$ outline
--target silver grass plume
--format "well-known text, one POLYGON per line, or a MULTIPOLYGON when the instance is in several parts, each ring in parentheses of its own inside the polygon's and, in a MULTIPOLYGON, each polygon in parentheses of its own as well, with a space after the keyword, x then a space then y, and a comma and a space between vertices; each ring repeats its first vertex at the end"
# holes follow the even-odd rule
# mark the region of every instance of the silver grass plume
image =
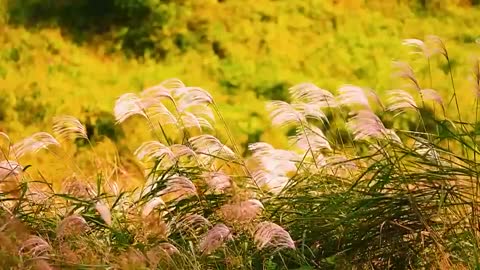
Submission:
POLYGON ((74 196, 79 198, 86 199, 90 199, 96 196, 96 193, 94 189, 91 184, 77 179, 74 177, 70 179, 66 179, 62 182, 62 186, 61 191, 66 194, 74 196))
POLYGON ((217 171, 215 172, 206 172, 202 173, 202 177, 205 181, 210 190, 214 191, 215 192, 223 192, 232 186, 230 176, 225 173, 221 171, 217 171))
POLYGON ((180 88, 184 88, 186 87, 184 83, 180 80, 175 78, 171 78, 173 79, 168 79, 155 86, 144 89, 141 93, 142 97, 146 98, 149 100, 158 100, 164 98, 166 98, 170 100, 175 104, 175 100, 173 96, 175 90, 180 88))
POLYGON ((213 97, 205 90, 201 88, 197 87, 185 87, 181 88, 177 88, 174 92, 174 95, 177 100, 177 109, 182 112, 186 110, 191 107, 202 105, 206 105, 213 104, 213 97))
POLYGON ((213 97, 204 89, 197 87, 180 87, 182 88, 177 88, 172 92, 177 102, 176 108, 179 114, 180 119, 185 128, 189 128, 193 127, 201 129, 202 127, 210 129, 213 129, 211 122, 215 121, 214 113, 209 105, 214 104, 213 97))
POLYGON ((127 93, 120 96, 116 101, 114 109, 114 113, 117 123, 121 123, 130 117, 134 115, 139 115, 145 118, 147 118, 145 111, 147 106, 142 99, 138 95, 131 93, 127 93))
POLYGON ((66 140, 71 139, 75 139, 79 138, 88 139, 86 129, 82 123, 76 118, 72 116, 66 115, 61 116, 53 117, 53 130, 55 135, 60 138, 66 140))
POLYGON ((299 155, 291 151, 279 149, 276 149, 269 144, 264 142, 259 142, 248 145, 248 149, 253 153, 252 158, 256 160, 262 167, 268 170, 272 170, 279 169, 276 167, 280 167, 284 170, 291 170, 295 171, 296 169, 295 163, 299 162, 302 159, 299 155))
POLYGON ((338 103, 341 105, 347 106, 360 105, 364 107, 365 109, 369 109, 371 108, 366 94, 364 89, 360 87, 352 85, 345 85, 341 87, 340 87, 338 91, 339 91, 339 96, 337 96, 338 103))
POLYGON ((297 125, 299 123, 306 123, 306 119, 303 113, 297 110, 295 107, 288 103, 283 101, 271 101, 267 103, 267 110, 271 119, 273 125, 276 126, 284 127, 293 125, 297 125))
POLYGON ((412 52, 414 53, 421 54, 427 59, 431 57, 435 54, 435 49, 430 46, 425 42, 419 39, 415 39, 411 38, 412 39, 404 39, 402 43, 402 45, 403 45, 414 48, 416 50, 412 52))
POLYGON ((271 248, 277 251, 283 249, 295 249, 295 245, 289 233, 284 229, 280 226, 274 223, 270 222, 263 222, 258 224, 254 236, 254 240, 258 249, 260 250, 266 248, 271 248))
POLYGON ((178 123, 177 118, 169 111, 165 105, 160 102, 156 100, 152 100, 154 101, 146 101, 144 102, 145 106, 144 109, 145 117, 148 116, 148 119, 153 123, 151 124, 155 126, 160 125, 164 126, 169 125, 177 125, 178 123))
POLYGON ((176 102, 175 101, 172 95, 172 89, 166 88, 163 84, 159 84, 159 85, 151 87, 145 89, 141 92, 141 96, 147 99, 148 100, 158 100, 163 98, 167 98, 173 102, 176 102))
POLYGON ((20 255, 29 256, 35 258, 44 258, 48 256, 48 254, 52 249, 48 242, 46 241, 42 238, 38 236, 30 236, 28 239, 23 242, 19 250, 20 255))
POLYGON ((204 162, 208 162, 212 160, 216 157, 227 159, 231 159, 235 158, 235 153, 227 146, 222 143, 215 137, 211 135, 201 135, 190 138, 188 140, 196 154, 199 155, 204 162))
POLYGON ((352 132, 354 136, 354 140, 364 140, 372 138, 376 139, 380 139, 385 138, 385 134, 387 134, 387 130, 384 126, 382 122, 372 111, 368 110, 360 110, 352 117, 348 120, 347 124, 347 128, 352 132))
POLYGON ((260 187, 266 187, 273 193, 278 194, 284 187, 289 180, 288 173, 297 171, 296 163, 300 161, 301 157, 297 154, 293 152, 285 150, 276 149, 267 143, 260 142, 249 145, 249 150, 254 153, 247 164, 251 173, 252 180, 260 187))
POLYGON ((368 98, 372 98, 383 111, 386 109, 379 96, 376 92, 376 91, 370 88, 365 88, 363 89, 367 97, 368 98))
POLYGON ((389 111, 396 112, 396 116, 397 115, 408 110, 417 110, 418 107, 412 95, 411 95, 407 92, 403 90, 392 90, 387 93, 388 97, 387 104, 388 102, 387 110, 389 111))
POLYGON ((310 149, 313 151, 318 151, 324 149, 332 150, 332 149, 327 139, 322 130, 314 126, 304 127, 305 128, 298 127, 295 135, 289 137, 290 143, 298 145, 296 146, 305 151, 310 149))
POLYGON ((180 124, 185 128, 196 128, 200 130, 202 130, 202 128, 205 128, 209 130, 213 130, 214 129, 212 125, 206 118, 199 116, 198 116, 193 113, 186 111, 180 114, 179 118, 180 120, 180 124))
POLYGON ((163 86, 169 89, 173 90, 178 88, 182 88, 186 86, 185 85, 180 79, 176 78, 172 78, 165 80, 160 84, 163 86))
POLYGON ((178 144, 174 144, 170 146, 167 146, 157 141, 150 141, 144 143, 136 149, 134 153, 138 160, 150 161, 160 159, 162 164, 168 163, 165 165, 168 166, 175 164, 180 158, 185 156, 194 157, 196 156, 195 152, 191 149, 184 145, 178 144))
POLYGON ((432 89, 422 89, 420 92, 421 95, 423 100, 430 100, 437 104, 443 108, 444 108, 444 103, 443 99, 440 94, 436 90, 432 89))
POLYGON ((186 232, 195 234, 201 231, 206 228, 210 228, 212 225, 209 220, 202 216, 197 214, 188 214, 180 219, 176 224, 177 229, 183 232, 186 232))
POLYGON ((396 62, 393 62, 393 66, 396 70, 396 71, 393 76, 399 77, 405 79, 410 82, 411 86, 416 90, 419 91, 422 89, 419 82, 416 77, 412 68, 408 63, 398 61, 394 61, 396 62))
POLYGON ((46 149, 51 146, 54 145, 60 146, 59 142, 51 135, 45 132, 39 132, 30 136, 15 144, 11 148, 13 153, 16 158, 20 158, 29 153, 35 153, 42 149, 46 149))
POLYGON ((311 119, 318 120, 323 123, 328 121, 327 117, 323 111, 321 110, 319 106, 313 103, 295 103, 291 105, 299 112, 303 115, 304 119, 311 119))
POLYGON ((442 55, 448 60, 449 60, 449 56, 448 51, 446 47, 445 42, 439 37, 435 35, 428 35, 427 38, 427 40, 433 44, 433 53, 438 53, 442 55))
POLYGON ((352 172, 356 171, 358 169, 356 164, 345 156, 341 155, 333 155, 325 157, 326 156, 317 157, 316 162, 317 160, 317 166, 321 171, 325 171, 329 174, 334 176, 345 175, 352 172))
POLYGON ((264 208, 263 204, 259 200, 255 199, 249 199, 249 200, 228 204, 221 206, 220 211, 224 220, 230 223, 240 223, 251 222, 255 219, 260 215, 264 208))
POLYGON ((210 229, 202 239, 199 245, 200 251, 204 254, 208 255, 219 248, 227 241, 233 239, 230 229, 224 224, 220 223, 215 225, 212 229, 210 229))
POLYGON ((134 155, 140 160, 149 160, 160 159, 165 157, 170 160, 172 161, 175 157, 174 153, 173 153, 169 147, 157 141, 148 141, 150 142, 145 142, 139 147, 135 150, 134 155))
POLYGON ((295 102, 304 103, 314 104, 319 107, 334 107, 338 106, 338 105, 332 93, 326 90, 322 89, 311 83, 301 83, 289 88, 289 92, 292 98, 295 102))
POLYGON ((195 185, 187 178, 183 176, 173 176, 167 180, 166 187, 158 193, 159 196, 166 196, 171 197, 172 200, 178 201, 188 197, 197 195, 197 191, 195 185))
POLYGON ((160 92, 156 89, 150 89, 145 90, 139 95, 132 93, 127 93, 120 96, 116 101, 114 109, 114 113, 117 123, 122 123, 127 119, 135 115, 139 115, 152 121, 152 125, 159 123, 163 125, 177 124, 177 120, 169 110, 161 102, 161 97, 170 97, 167 90, 160 92))

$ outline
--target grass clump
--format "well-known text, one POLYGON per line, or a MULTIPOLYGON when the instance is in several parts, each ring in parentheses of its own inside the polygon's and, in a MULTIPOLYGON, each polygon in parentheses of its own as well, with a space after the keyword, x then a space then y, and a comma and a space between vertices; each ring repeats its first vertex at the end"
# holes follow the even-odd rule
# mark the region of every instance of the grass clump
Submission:
MULTIPOLYGON (((311 83, 300 84, 290 88, 288 101, 269 101, 266 106, 273 125, 279 130, 289 130, 289 149, 279 149, 266 142, 256 142, 249 145, 248 154, 244 155, 212 96, 202 88, 187 86, 177 79, 171 79, 137 93, 125 93, 117 99, 113 114, 118 125, 146 122, 152 137, 133 152, 130 162, 120 159, 118 153, 103 154, 91 141, 86 127, 73 116, 62 116, 54 119, 53 134, 40 132, 14 143, 5 133, 1 133, 2 145, 0 211, 3 224, 0 228, 0 236, 6 240, 0 255, 8 257, 8 267, 67 268, 169 269, 322 269, 336 268, 381 269, 437 268, 444 269, 477 269, 480 264, 478 256, 479 239, 477 145, 477 120, 470 122, 462 114, 452 69, 448 69, 447 77, 452 89, 448 97, 422 84, 430 78, 418 78, 409 65, 397 63, 399 77, 408 83, 404 89, 389 91, 386 101, 371 90, 351 85, 341 86, 336 95, 311 83), (44 178, 40 168, 32 168, 23 162, 28 156, 46 150, 64 167, 65 178, 58 187, 44 178), (87 164, 79 163, 74 142, 92 146, 81 158, 87 164)), ((424 59, 443 58, 451 68, 447 48, 438 37, 430 37, 425 41, 408 39, 407 43, 432 52, 424 59)), ((479 71, 477 62, 472 89, 479 90, 479 71)))

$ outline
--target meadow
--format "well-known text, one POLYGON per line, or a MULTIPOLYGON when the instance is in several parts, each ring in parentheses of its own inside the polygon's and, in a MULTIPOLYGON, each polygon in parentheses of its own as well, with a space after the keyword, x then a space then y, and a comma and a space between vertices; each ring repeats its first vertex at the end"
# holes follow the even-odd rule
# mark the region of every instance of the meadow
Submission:
POLYGON ((478 149, 478 98, 480 94, 480 41, 476 24, 480 12, 475 1, 249 1, 188 1, 106 1, 97 6, 94 1, 22 1, 0 0, 0 215, 0 267, 7 269, 480 269, 480 242, 478 149))

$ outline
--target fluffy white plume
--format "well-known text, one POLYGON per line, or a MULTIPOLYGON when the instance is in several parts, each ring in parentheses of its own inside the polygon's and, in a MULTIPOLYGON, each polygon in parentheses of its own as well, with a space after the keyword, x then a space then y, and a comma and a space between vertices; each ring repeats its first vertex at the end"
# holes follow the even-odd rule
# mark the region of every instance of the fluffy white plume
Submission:
POLYGON ((436 103, 442 107, 444 107, 443 99, 439 93, 436 90, 432 89, 422 89, 420 92, 424 100, 431 100, 436 103))
POLYGON ((88 139, 86 129, 82 123, 79 120, 72 116, 65 115, 61 116, 54 117, 53 122, 53 130, 55 135, 60 138, 65 139, 75 139, 79 138, 88 139))
POLYGON ((250 199, 248 200, 224 205, 220 208, 220 212, 222 215, 223 220, 227 221, 230 223, 243 223, 247 222, 247 223, 251 222, 255 219, 260 215, 264 208, 263 204, 259 200, 255 199, 250 199))
MULTIPOLYGON (((270 171, 260 168, 255 169, 251 169, 251 176, 253 181, 255 182, 257 186, 261 187, 265 187, 274 194, 279 194, 284 188, 289 181, 289 177, 287 177, 284 171, 280 170, 279 172, 270 171)), ((279 167, 281 170, 280 166, 279 167)))
POLYGON ((323 111, 322 111, 318 105, 310 103, 295 103, 291 105, 296 109, 296 110, 302 114, 305 119, 313 119, 318 120, 322 122, 328 122, 328 120, 326 116, 323 111))
POLYGON ((312 127, 298 128, 294 136, 289 137, 290 142, 297 145, 301 149, 305 151, 309 149, 316 151, 320 150, 325 149, 331 150, 331 147, 324 134, 322 130, 314 126, 310 126, 312 127))
POLYGON ((206 172, 202 174, 202 178, 205 179, 206 182, 209 188, 214 191, 219 192, 225 191, 227 189, 231 186, 231 180, 230 176, 221 171, 217 171, 219 172, 206 172))
POLYGON ((305 103, 314 104, 319 107, 336 107, 337 103, 333 94, 326 90, 322 89, 311 83, 301 83, 290 88, 289 92, 293 100, 298 103, 305 103))
POLYGON ((114 114, 117 122, 120 123, 124 121, 128 118, 134 115, 139 115, 147 118, 145 111, 147 107, 147 104, 144 104, 143 100, 137 95, 132 93, 126 93, 119 97, 116 101, 114 109, 114 114))
POLYGON ((338 90, 340 94, 337 98, 339 104, 342 105, 349 106, 356 105, 360 105, 368 109, 370 108, 369 102, 364 90, 360 87, 351 85, 345 85, 341 87, 338 90))
POLYGON ((388 98, 387 102, 388 102, 387 110, 395 112, 397 112, 397 115, 405 111, 410 109, 415 111, 418 107, 412 95, 411 95, 407 92, 403 90, 390 90, 392 91, 388 91, 388 98))
POLYGON ((393 62, 393 66, 396 71, 393 75, 404 79, 405 79, 410 82, 411 85, 415 90, 420 91, 421 88, 412 68, 408 63, 398 61, 394 61, 396 62, 393 62))
POLYGON ((219 156, 225 158, 231 158, 235 157, 234 152, 227 146, 222 143, 215 137, 211 135, 199 135, 189 139, 189 142, 196 153, 203 156, 207 158, 211 158, 213 156, 219 156))
POLYGON ((387 133, 386 129, 381 121, 374 113, 369 110, 362 110, 357 112, 354 116, 349 119, 347 123, 347 127, 353 134, 355 140, 363 140, 371 138, 375 138, 377 139, 384 138, 385 134, 387 133))
POLYGON ((267 143, 263 142, 258 142, 249 145, 248 147, 251 152, 252 150, 253 156, 251 156, 258 161, 266 168, 271 169, 275 169, 278 163, 283 166, 287 169, 291 169, 295 170, 295 163, 301 160, 301 157, 297 154, 291 151, 279 149, 275 149, 274 147, 267 143))
POLYGON ((159 249, 169 256, 170 256, 174 254, 179 253, 179 251, 173 244, 169 243, 160 243, 158 246, 159 249))
POLYGON ((201 241, 199 247, 202 253, 206 254, 210 254, 214 251, 220 247, 227 241, 231 239, 232 239, 232 237, 230 229, 225 225, 220 223, 220 224, 215 225, 213 228, 208 231, 201 241))
POLYGON ((157 101, 163 98, 166 98, 174 102, 174 98, 172 96, 172 90, 166 87, 165 87, 162 82, 161 84, 151 87, 148 88, 142 91, 141 96, 147 100, 157 100, 157 101))
POLYGON ((412 53, 415 53, 422 54, 427 58, 429 58, 435 54, 435 49, 433 48, 423 41, 419 39, 404 39, 402 43, 402 44, 406 46, 412 47, 417 50, 412 53))
POLYGON ((271 101, 267 103, 267 110, 269 111, 269 115, 274 126, 279 126, 283 127, 297 124, 302 122, 306 122, 306 119, 302 112, 297 111, 295 107, 288 103, 283 101, 271 101))
POLYGON ((183 125, 184 128, 196 128, 200 130, 202 130, 202 128, 207 128, 205 129, 213 130, 214 129, 211 123, 205 118, 201 116, 196 115, 193 113, 187 111, 180 113, 180 125, 183 125))
POLYGON ((288 232, 280 226, 274 223, 270 222, 263 222, 259 224, 258 223, 256 231, 254 235, 254 240, 256 244, 258 249, 271 248, 278 250, 287 248, 290 249, 295 249, 295 244, 288 232))
POLYGON ((296 162, 301 161, 301 157, 297 154, 293 152, 285 150, 276 149, 266 143, 260 142, 249 145, 249 150, 253 152, 250 162, 246 165, 249 167, 253 181, 260 187, 267 187, 272 192, 277 194, 281 191, 289 180, 288 173, 297 171, 296 162))
POLYGON ((165 157, 170 160, 173 160, 175 156, 174 154, 169 147, 157 141, 151 141, 143 143, 139 148, 138 147, 134 153, 138 160, 150 160, 163 158, 165 157))
POLYGON ((150 141, 142 144, 134 153, 139 160, 143 160, 148 161, 157 159, 161 159, 162 163, 165 162, 170 165, 176 162, 180 158, 184 156, 195 156, 195 152, 191 149, 184 145, 174 144, 170 146, 166 146, 158 141, 150 141))
POLYGON ((187 178, 183 176, 174 176, 169 178, 164 189, 159 192, 159 196, 166 196, 169 200, 174 200, 178 201, 193 195, 197 195, 197 191, 195 185, 187 178))
POLYGON ((194 233, 198 232, 204 229, 204 228, 208 228, 212 226, 210 222, 204 217, 200 215, 196 214, 188 214, 177 222, 176 226, 180 231, 194 233))
POLYGON ((44 132, 38 132, 29 137, 28 137, 12 146, 12 151, 16 158, 20 158, 26 154, 31 153, 35 153, 42 149, 46 149, 50 146, 55 145, 60 145, 58 141, 52 136, 48 133, 44 132))
POLYGON ((172 153, 173 153, 175 158, 177 159, 184 156, 194 156, 196 155, 194 151, 188 147, 184 145, 180 144, 174 144, 170 146, 170 149, 172 153))
POLYGON ((175 89, 174 94, 177 99, 177 109, 182 112, 186 110, 191 107, 202 105, 207 105, 213 103, 213 98, 208 92, 201 88, 197 87, 184 87, 175 89))
POLYGON ((152 102, 154 101, 143 102, 149 105, 145 105, 145 115, 147 115, 154 126, 160 125, 164 126, 169 125, 177 125, 178 123, 177 119, 166 107, 166 106, 158 101, 152 102))
POLYGON ((174 90, 180 88, 184 88, 185 86, 185 84, 179 79, 175 78, 171 78, 162 82, 161 85, 167 88, 168 89, 174 90))

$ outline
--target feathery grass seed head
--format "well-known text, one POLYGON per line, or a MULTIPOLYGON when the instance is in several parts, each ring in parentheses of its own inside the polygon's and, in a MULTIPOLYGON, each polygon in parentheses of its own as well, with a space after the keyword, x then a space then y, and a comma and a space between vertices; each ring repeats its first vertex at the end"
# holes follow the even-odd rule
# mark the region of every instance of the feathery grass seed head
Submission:
POLYGON ((29 153, 35 153, 42 149, 46 149, 51 146, 54 145, 60 146, 59 142, 51 135, 45 132, 38 132, 28 137, 17 143, 12 146, 12 151, 16 158, 20 158, 29 153))
POLYGON ((272 248, 276 250, 284 249, 286 248, 290 249, 294 249, 295 245, 289 233, 284 229, 280 226, 274 223, 270 222, 263 222, 258 224, 254 235, 254 240, 259 250, 266 248, 272 248))
POLYGON ((230 229, 225 225, 220 223, 215 225, 212 229, 210 229, 202 239, 199 245, 199 247, 202 253, 208 255, 219 248, 227 241, 233 239, 230 229))
POLYGON ((53 122, 53 130, 55 135, 60 138, 66 140, 71 139, 75 139, 79 138, 88 139, 86 129, 82 123, 77 119, 72 116, 64 115, 60 116, 54 117, 53 122))

